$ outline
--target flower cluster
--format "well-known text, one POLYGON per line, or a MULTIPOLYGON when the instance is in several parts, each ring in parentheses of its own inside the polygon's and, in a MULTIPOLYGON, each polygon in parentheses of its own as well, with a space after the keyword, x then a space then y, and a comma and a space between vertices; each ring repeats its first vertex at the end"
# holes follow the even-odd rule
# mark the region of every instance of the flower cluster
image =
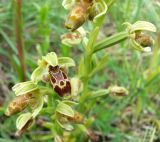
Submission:
MULTIPOLYGON (((33 72, 31 76, 31 81, 28 81, 16 84, 12 89, 15 92, 16 96, 9 104, 6 111, 6 115, 9 116, 23 111, 24 113, 20 115, 17 119, 16 124, 18 130, 16 134, 19 135, 23 134, 32 124, 34 120, 39 113, 43 107, 44 102, 44 98, 48 90, 47 87, 45 92, 44 90, 45 87, 42 87, 40 82, 50 83, 52 86, 54 91, 57 95, 61 97, 65 97, 66 95, 73 96, 71 97, 76 96, 79 92, 80 86, 77 86, 80 84, 80 80, 76 77, 69 79, 67 73, 67 71, 68 67, 75 66, 74 62, 71 58, 67 57, 60 57, 58 58, 56 54, 52 52, 47 54, 47 55, 42 57, 42 59, 38 61, 38 66, 33 72)), ((69 115, 71 111, 72 113, 71 118, 72 116, 74 120, 74 113, 71 107, 64 102, 60 102, 56 110, 60 109, 59 113, 61 113, 66 112, 66 108, 62 109, 64 105, 69 108, 69 115)))
POLYGON ((89 20, 95 22, 93 23, 98 23, 98 22, 106 13, 108 8, 106 2, 103 0, 63 0, 62 4, 65 9, 70 10, 69 14, 66 19, 65 26, 68 30, 69 28, 71 32, 65 34, 61 36, 62 42, 64 44, 68 46, 72 46, 77 45, 81 43, 81 41, 84 45, 88 40, 86 37, 86 33, 87 33, 83 28, 82 26, 85 22, 89 20))

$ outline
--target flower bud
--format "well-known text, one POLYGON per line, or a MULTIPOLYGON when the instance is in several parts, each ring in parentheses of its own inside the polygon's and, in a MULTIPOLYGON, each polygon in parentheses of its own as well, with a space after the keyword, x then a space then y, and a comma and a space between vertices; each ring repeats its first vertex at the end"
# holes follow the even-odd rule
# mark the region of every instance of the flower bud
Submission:
POLYGON ((15 97, 16 98, 12 101, 10 103, 5 114, 8 116, 9 116, 16 113, 23 111, 29 104, 33 104, 35 101, 35 96, 34 98, 33 94, 29 93, 27 94, 26 94, 15 97))
POLYGON ((156 28, 152 23, 144 21, 138 21, 133 24, 127 23, 127 22, 123 24, 127 26, 127 31, 129 32, 130 36, 129 36, 130 38, 129 43, 133 48, 142 52, 151 52, 151 46, 152 46, 154 42, 152 38, 149 36, 143 33, 145 31, 152 32, 156 32, 156 28))
POLYGON ((71 85, 69 80, 66 74, 63 70, 63 69, 58 66, 49 66, 50 81, 53 87, 55 92, 60 96, 62 97, 67 94, 69 93, 70 95, 71 91, 71 85))
POLYGON ((127 90, 123 87, 115 86, 113 86, 109 88, 110 92, 111 95, 114 96, 124 96, 128 95, 128 90, 127 90))
POLYGON ((88 18, 89 13, 89 9, 92 3, 93 2, 91 2, 87 0, 82 0, 84 1, 78 2, 76 4, 71 11, 65 23, 65 27, 69 29, 71 29, 71 31, 73 31, 80 27, 88 18))

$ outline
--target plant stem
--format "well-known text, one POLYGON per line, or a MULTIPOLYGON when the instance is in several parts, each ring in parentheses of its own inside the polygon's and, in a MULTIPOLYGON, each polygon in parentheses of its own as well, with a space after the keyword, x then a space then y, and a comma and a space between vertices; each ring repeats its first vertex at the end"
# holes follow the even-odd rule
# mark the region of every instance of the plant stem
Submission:
POLYGON ((85 73, 84 77, 85 79, 83 80, 84 88, 83 92, 80 99, 80 103, 83 103, 86 99, 88 96, 88 85, 90 77, 89 75, 92 70, 92 65, 91 67, 93 51, 94 48, 93 48, 97 38, 99 31, 100 28, 98 26, 94 26, 93 30, 91 31, 89 39, 84 55, 84 63, 85 73))
POLYGON ((16 30, 16 40, 18 55, 19 60, 21 67, 22 73, 20 79, 21 81, 25 81, 26 80, 25 71, 24 56, 24 47, 22 35, 22 13, 21 9, 22 1, 20 0, 15 0, 15 24, 16 28, 15 26, 16 30))

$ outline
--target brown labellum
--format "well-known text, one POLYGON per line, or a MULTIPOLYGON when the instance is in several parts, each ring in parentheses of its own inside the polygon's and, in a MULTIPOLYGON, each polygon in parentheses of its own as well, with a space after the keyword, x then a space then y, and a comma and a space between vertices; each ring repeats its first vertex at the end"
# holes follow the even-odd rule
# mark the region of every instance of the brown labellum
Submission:
POLYGON ((49 68, 50 80, 55 92, 60 96, 62 97, 66 94, 71 93, 71 85, 69 80, 66 74, 63 69, 58 66, 51 66, 50 64, 49 68))
POLYGON ((69 29, 71 29, 71 31, 73 31, 77 29, 88 19, 90 6, 92 5, 92 2, 89 0, 80 0, 82 1, 78 1, 71 11, 65 23, 65 27, 69 29))
POLYGON ((30 93, 28 94, 26 94, 15 97, 16 98, 12 101, 10 103, 5 114, 8 116, 9 116, 16 113, 20 112, 25 109, 28 105, 33 103, 35 101, 35 97, 30 93))
POLYGON ((140 44, 141 46, 146 47, 151 47, 153 45, 153 41, 151 37, 149 35, 143 34, 136 34, 136 39, 135 37, 136 42, 140 44))

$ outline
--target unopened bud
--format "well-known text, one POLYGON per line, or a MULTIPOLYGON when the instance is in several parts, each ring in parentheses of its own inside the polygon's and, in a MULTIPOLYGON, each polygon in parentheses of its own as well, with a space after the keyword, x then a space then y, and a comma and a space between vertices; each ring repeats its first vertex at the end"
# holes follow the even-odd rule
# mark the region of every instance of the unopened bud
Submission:
POLYGON ((114 96, 124 96, 128 95, 128 89, 127 91, 124 87, 114 86, 109 88, 110 92, 111 95, 114 96))
POLYGON ((9 116, 16 113, 20 112, 25 109, 28 105, 33 103, 35 100, 35 96, 34 98, 33 94, 29 93, 31 94, 26 94, 15 97, 16 98, 12 101, 10 103, 5 114, 8 116, 9 116))
POLYGON ((85 1, 81 1, 83 2, 77 2, 76 4, 71 11, 65 23, 65 27, 69 29, 71 29, 71 31, 73 31, 80 27, 88 18, 90 5, 91 5, 91 2, 85 1))

